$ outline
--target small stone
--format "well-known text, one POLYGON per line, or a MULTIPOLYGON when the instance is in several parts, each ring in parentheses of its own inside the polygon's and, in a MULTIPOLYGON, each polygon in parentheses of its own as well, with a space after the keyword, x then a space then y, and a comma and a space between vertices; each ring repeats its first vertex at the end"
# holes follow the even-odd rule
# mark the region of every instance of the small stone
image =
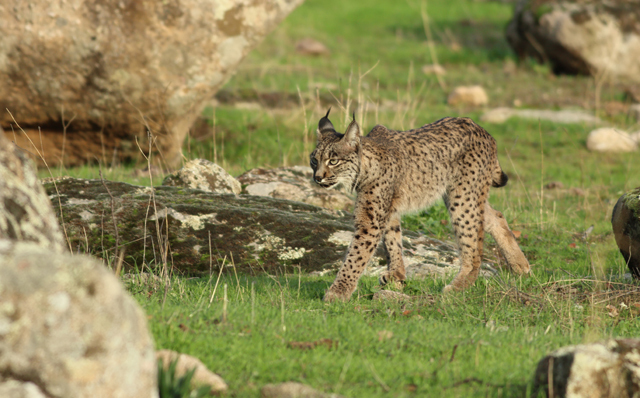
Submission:
POLYGON ((214 163, 204 159, 195 159, 188 162, 179 170, 175 173, 167 176, 163 181, 163 185, 168 186, 180 186, 193 189, 197 189, 209 192, 220 193, 229 193, 238 194, 242 191, 240 182, 230 175, 221 167, 214 163))
POLYGON ((562 182, 558 181, 552 181, 545 185, 545 189, 564 189, 564 185, 562 182))
POLYGON ((316 390, 309 386, 295 382, 284 382, 286 383, 274 384, 268 384, 263 387, 261 391, 261 397, 264 398, 341 398, 341 396, 337 394, 324 393, 316 390))
POLYGON ((628 133, 614 128, 605 127, 591 131, 587 139, 587 148, 592 151, 605 152, 629 152, 636 151, 638 148, 636 143, 628 133))
POLYGON ((484 88, 478 85, 472 86, 461 86, 457 87, 449 94, 447 102, 451 106, 480 106, 488 104, 488 96, 484 88))
POLYGON ((446 70, 441 65, 437 64, 430 64, 428 65, 424 65, 422 69, 422 72, 427 75, 431 75, 442 76, 446 74, 446 70))
POLYGON ((326 55, 330 53, 327 47, 322 43, 314 39, 310 38, 303 38, 297 42, 295 48, 297 53, 302 55, 315 56, 326 55))
POLYGON ((172 361, 177 359, 176 368, 176 377, 180 377, 195 368, 195 372, 191 381, 193 387, 208 385, 211 387, 211 393, 216 393, 225 392, 228 388, 226 382, 218 375, 212 372, 198 359, 189 355, 170 350, 164 350, 156 351, 156 360, 162 360, 164 369, 167 369, 172 361))

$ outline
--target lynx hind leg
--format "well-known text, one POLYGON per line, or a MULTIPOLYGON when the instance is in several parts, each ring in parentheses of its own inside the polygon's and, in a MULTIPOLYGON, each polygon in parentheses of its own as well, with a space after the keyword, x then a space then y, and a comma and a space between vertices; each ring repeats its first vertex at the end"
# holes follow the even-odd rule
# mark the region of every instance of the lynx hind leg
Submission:
POLYGON ((457 239, 460 251, 460 271, 449 285, 445 286, 444 292, 461 291, 472 285, 477 279, 480 269, 483 250, 485 207, 489 186, 485 186, 480 193, 474 194, 474 185, 462 183, 448 192, 446 200, 455 234, 457 239))
POLYGON ((502 213, 493 209, 488 202, 485 205, 485 230, 493 236, 502 255, 505 259, 510 269, 517 274, 526 274, 530 272, 530 265, 519 246, 502 213))
POLYGON ((384 286, 390 284, 394 287, 400 289, 404 286, 404 282, 406 278, 402 254, 402 241, 401 222, 400 215, 396 215, 391 218, 389 223, 384 232, 383 240, 385 249, 387 264, 387 270, 380 275, 379 281, 380 285, 384 286))

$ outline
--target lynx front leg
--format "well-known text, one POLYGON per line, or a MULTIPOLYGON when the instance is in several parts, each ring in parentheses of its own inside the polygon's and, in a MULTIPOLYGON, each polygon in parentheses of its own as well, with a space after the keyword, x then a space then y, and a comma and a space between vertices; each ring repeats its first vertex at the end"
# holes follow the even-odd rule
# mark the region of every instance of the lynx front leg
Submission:
POLYGON ((340 269, 334 282, 325 294, 323 301, 348 300, 357 287, 357 282, 376 249, 382 234, 382 228, 388 223, 389 215, 385 210, 378 208, 373 204, 384 202, 384 197, 378 192, 372 190, 358 196, 355 212, 355 232, 354 237, 348 249, 344 263, 340 269))
POLYGON ((385 230, 383 239, 385 246, 386 257, 388 270, 380 275, 379 281, 380 285, 386 285, 389 283, 393 283, 396 287, 401 288, 403 285, 406 278, 402 254, 403 249, 402 244, 401 219, 399 214, 395 214, 390 220, 386 229, 385 230))
POLYGON ((526 274, 530 272, 530 265, 528 261, 521 250, 502 213, 493 209, 487 201, 485 208, 485 228, 487 232, 493 236, 501 253, 512 271, 518 274, 526 274))

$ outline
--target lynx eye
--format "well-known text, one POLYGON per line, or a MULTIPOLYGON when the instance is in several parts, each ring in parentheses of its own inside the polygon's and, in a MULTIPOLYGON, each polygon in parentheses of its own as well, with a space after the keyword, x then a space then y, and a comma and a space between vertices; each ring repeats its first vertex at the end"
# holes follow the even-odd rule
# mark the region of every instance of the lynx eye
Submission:
POLYGON ((334 166, 338 164, 339 164, 340 160, 338 159, 330 159, 328 163, 330 166, 334 166))

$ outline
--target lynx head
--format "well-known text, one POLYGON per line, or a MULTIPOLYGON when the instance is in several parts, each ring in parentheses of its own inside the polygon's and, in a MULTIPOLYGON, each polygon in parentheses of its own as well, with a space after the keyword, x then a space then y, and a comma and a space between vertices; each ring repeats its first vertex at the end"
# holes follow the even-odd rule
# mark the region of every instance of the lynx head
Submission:
POLYGON ((342 182, 348 188, 352 190, 354 189, 360 167, 360 128, 355 120, 355 116, 344 134, 338 133, 328 118, 331 107, 328 112, 319 122, 317 132, 317 146, 310 156, 310 164, 314 172, 314 181, 324 188, 331 188, 342 182))

